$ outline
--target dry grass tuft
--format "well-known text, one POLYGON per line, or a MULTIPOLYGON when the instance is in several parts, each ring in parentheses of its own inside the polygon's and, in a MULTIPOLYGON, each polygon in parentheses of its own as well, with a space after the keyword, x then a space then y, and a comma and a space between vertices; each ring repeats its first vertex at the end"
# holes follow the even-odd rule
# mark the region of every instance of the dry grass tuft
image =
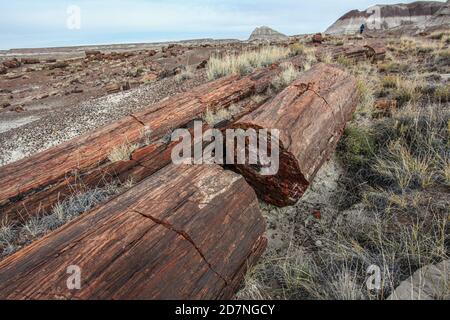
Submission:
POLYGON ((249 51, 236 55, 214 56, 211 57, 208 63, 207 70, 207 75, 209 80, 215 79, 229 75, 245 75, 251 73, 256 68, 265 67, 288 57, 291 53, 290 49, 272 46, 268 46, 256 51, 249 51))
POLYGON ((62 226, 98 205, 105 202, 113 196, 118 194, 130 188, 133 184, 133 180, 129 180, 122 184, 115 182, 109 183, 104 186, 77 192, 62 202, 57 203, 49 214, 31 217, 28 221, 21 225, 10 224, 5 221, 3 221, 0 227, 0 257, 4 257, 9 255, 56 229, 62 226))
POLYGON ((230 107, 221 109, 214 111, 209 110, 204 114, 203 119, 206 122, 212 127, 221 122, 227 120, 229 120, 235 115, 241 111, 241 108, 237 105, 232 104, 230 107))

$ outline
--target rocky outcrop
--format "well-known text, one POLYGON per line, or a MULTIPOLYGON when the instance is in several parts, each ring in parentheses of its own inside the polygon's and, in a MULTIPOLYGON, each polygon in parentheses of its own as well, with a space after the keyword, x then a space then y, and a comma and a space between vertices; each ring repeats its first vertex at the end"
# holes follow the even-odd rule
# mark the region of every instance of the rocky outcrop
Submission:
POLYGON ((417 271, 409 278, 401 283, 394 291, 388 299, 389 300, 446 300, 450 299, 450 289, 449 285, 450 277, 450 260, 446 260, 436 265, 428 265, 417 271))
POLYGON ((365 24, 368 30, 392 30, 414 32, 421 32, 442 27, 446 27, 450 26, 450 9, 449 1, 445 2, 429 1, 420 1, 407 4, 385 5, 376 5, 371 7, 364 11, 355 10, 348 12, 327 29, 325 33, 330 34, 351 34, 359 31, 360 25, 365 24))
POLYGON ((255 29, 250 36, 249 41, 253 41, 262 40, 271 41, 282 40, 287 39, 287 36, 281 33, 266 26, 262 26, 255 29))

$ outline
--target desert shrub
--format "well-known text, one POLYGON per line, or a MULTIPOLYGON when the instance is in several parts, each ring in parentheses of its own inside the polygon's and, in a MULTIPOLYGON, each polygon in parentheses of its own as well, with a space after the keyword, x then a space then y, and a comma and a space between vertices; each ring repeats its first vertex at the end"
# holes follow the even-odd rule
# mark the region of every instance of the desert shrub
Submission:
POLYGON ((374 152, 376 151, 375 140, 372 133, 367 128, 350 125, 345 129, 342 141, 340 155, 353 171, 358 171, 369 165, 374 158, 374 152))
POLYGON ((359 97, 359 103, 357 109, 357 114, 361 113, 370 114, 373 110, 373 106, 375 101, 374 92, 375 92, 374 85, 369 81, 366 80, 368 79, 363 79, 362 77, 358 77, 357 82, 357 86, 359 97))

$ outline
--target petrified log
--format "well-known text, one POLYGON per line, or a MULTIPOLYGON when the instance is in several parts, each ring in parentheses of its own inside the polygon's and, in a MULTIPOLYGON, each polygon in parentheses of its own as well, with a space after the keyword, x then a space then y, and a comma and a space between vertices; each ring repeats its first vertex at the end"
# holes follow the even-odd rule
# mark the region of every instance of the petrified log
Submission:
POLYGON ((16 58, 14 59, 5 61, 4 60, 2 64, 6 67, 11 69, 15 68, 19 68, 21 65, 21 64, 16 58))
POLYGON ((384 60, 386 55, 386 48, 384 44, 377 42, 372 42, 364 46, 368 50, 367 55, 367 56, 372 59, 373 62, 384 60))
MULTIPOLYGON (((244 175, 246 179, 255 189, 260 198, 269 203, 279 206, 293 205, 301 197, 321 166, 331 155, 335 148, 347 122, 350 118, 356 106, 358 97, 355 78, 337 67, 324 64, 318 64, 308 71, 304 73, 294 82, 272 100, 268 102, 255 111, 245 116, 229 127, 245 129, 276 129, 280 131, 279 145, 280 149, 279 158, 279 171, 274 175, 262 175, 260 166, 251 165, 249 161, 244 164, 236 164, 232 166, 236 171, 244 175)), ((268 143, 269 150, 271 145, 268 143)))
POLYGON ((0 262, 0 299, 231 299, 241 282, 247 266, 252 265, 264 250, 266 243, 264 236, 265 225, 255 193, 242 177, 230 171, 225 171, 218 166, 180 166, 170 165, 108 203, 83 215, 77 219, 0 262), (81 271, 79 290, 68 287, 68 266, 81 271))
POLYGON ((22 59, 21 60, 22 64, 39 64, 40 62, 40 60, 35 58, 24 58, 22 59))
MULTIPOLYGON (((111 124, 40 153, 3 167, 0 171, 0 220, 8 215, 9 220, 25 219, 32 215, 48 211, 56 202, 61 201, 72 194, 74 185, 99 186, 106 180, 119 176, 124 179, 133 172, 140 171, 137 180, 141 179, 166 165, 170 160, 170 151, 165 143, 157 142, 174 129, 188 126, 193 120, 199 118, 208 110, 212 111, 227 107, 267 88, 273 79, 280 71, 280 67, 273 66, 255 72, 247 77, 230 76, 203 85, 190 92, 180 94, 150 106, 142 112, 130 115, 111 124), (139 146, 139 158, 133 157, 112 164, 108 159, 108 155, 116 148, 125 144, 135 144, 139 146)), ((293 63, 300 63, 298 59, 293 63)), ((250 105, 249 110, 255 107, 250 105)))

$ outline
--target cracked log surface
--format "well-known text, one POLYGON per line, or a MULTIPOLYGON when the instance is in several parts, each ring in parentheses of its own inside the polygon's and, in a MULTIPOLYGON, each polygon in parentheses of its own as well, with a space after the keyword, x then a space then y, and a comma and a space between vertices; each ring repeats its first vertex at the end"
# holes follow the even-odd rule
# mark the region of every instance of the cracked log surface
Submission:
POLYGON ((234 170, 242 174, 255 189, 260 198, 269 203, 279 206, 294 205, 306 190, 316 173, 334 151, 348 121, 355 110, 358 98, 356 79, 338 67, 324 64, 318 64, 306 72, 272 100, 242 118, 230 127, 246 129, 251 128, 257 129, 261 128, 276 129, 280 130, 280 151, 279 170, 276 175, 266 176, 260 174, 260 168, 247 164, 231 166, 234 170))
POLYGON ((240 175, 216 166, 179 166, 169 165, 120 196, 68 224, 0 262, 0 299, 205 299, 231 299, 244 276, 246 268, 256 260, 265 248, 266 240, 263 236, 265 225, 255 193, 240 175), (67 268, 70 264, 81 267, 81 290, 71 290, 67 289, 67 268))
MULTIPOLYGON (((61 201, 72 194, 74 187, 90 187, 101 186, 107 181, 119 177, 123 182, 133 172, 137 172, 137 181, 150 175, 170 162, 170 152, 172 145, 156 142, 174 129, 187 126, 194 120, 200 118, 205 111, 225 108, 254 94, 263 92, 280 71, 278 64, 259 70, 246 77, 231 76, 207 83, 190 92, 182 93, 148 107, 146 110, 126 117, 111 124, 30 157, 0 168, 0 220, 6 217, 10 220, 26 219, 30 216, 48 211, 56 202, 61 201), (107 158, 112 149, 124 144, 139 143, 146 139, 153 140, 151 144, 142 148, 128 161, 121 161, 117 163, 110 163, 107 158), (144 132, 150 130, 152 132, 144 137, 144 132)), ((297 57, 289 60, 298 65, 301 60, 297 57)))

